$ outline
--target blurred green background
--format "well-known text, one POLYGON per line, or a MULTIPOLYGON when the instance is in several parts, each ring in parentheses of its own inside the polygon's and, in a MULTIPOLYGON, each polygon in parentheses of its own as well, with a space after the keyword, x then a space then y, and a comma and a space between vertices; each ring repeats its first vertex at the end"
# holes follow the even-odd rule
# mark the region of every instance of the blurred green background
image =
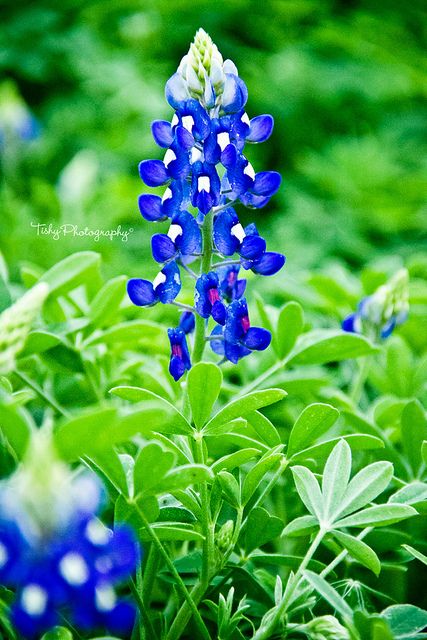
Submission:
POLYGON ((104 255, 106 275, 152 276, 157 270, 150 257, 149 240, 155 227, 142 220, 137 209, 137 196, 144 188, 136 172, 139 160, 162 155, 151 139, 150 123, 153 118, 170 118, 172 114, 163 96, 164 83, 175 70, 199 25, 208 31, 225 57, 233 58, 249 88, 248 114, 273 113, 276 125, 270 141, 249 151, 256 170, 275 169, 282 173, 285 185, 266 209, 255 212, 240 210, 243 221, 255 220, 273 248, 288 255, 287 274, 322 269, 338 262, 354 271, 385 256, 396 256, 396 261, 410 261, 425 248, 427 212, 427 55, 427 4, 423 1, 374 0, 370 1, 294 0, 175 0, 83 0, 7 2, 2 5, 0 33, 0 67, 3 106, 14 92, 21 95, 38 122, 39 134, 32 142, 7 133, 0 147, 2 175, 0 245, 16 276, 21 262, 35 262, 45 268, 71 252, 86 249, 100 250, 104 255), (71 224, 93 228, 131 230, 128 241, 89 238, 38 236, 31 223, 71 224))

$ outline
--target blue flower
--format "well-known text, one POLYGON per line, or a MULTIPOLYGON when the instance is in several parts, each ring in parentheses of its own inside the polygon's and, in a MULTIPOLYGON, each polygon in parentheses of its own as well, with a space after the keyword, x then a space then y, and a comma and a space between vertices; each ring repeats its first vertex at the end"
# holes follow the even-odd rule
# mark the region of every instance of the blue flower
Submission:
POLYGON ((251 327, 248 314, 248 309, 246 299, 242 298, 231 303, 228 308, 226 321, 224 329, 218 326, 212 332, 211 336, 218 336, 218 340, 211 340, 211 346, 215 353, 225 356, 226 359, 236 364, 240 358, 250 354, 252 350, 265 350, 269 345, 271 341, 271 333, 265 329, 257 327, 251 327))
POLYGON ((180 126, 190 134, 193 141, 190 146, 194 146, 196 142, 203 142, 209 135, 211 131, 211 121, 209 116, 205 109, 200 104, 197 100, 191 99, 176 104, 176 112, 172 120, 172 130, 176 130, 176 128, 180 126))
POLYGON ((163 267, 152 283, 150 281, 137 278, 129 280, 127 284, 127 290, 129 297, 133 303, 138 306, 151 306, 160 301, 164 304, 173 302, 180 291, 181 287, 181 282, 179 269, 174 260, 163 267))
POLYGON ((185 334, 193 333, 195 326, 195 318, 194 314, 190 311, 184 311, 180 317, 179 328, 183 330, 185 334))
POLYGON ((152 250, 154 259, 158 262, 167 262, 178 257, 182 259, 190 257, 196 254, 200 254, 202 246, 202 239, 200 229, 195 218, 187 211, 180 211, 172 217, 172 222, 167 234, 155 234, 152 238, 152 250))
POLYGON ((218 268, 217 272, 220 284, 221 297, 228 302, 241 298, 245 292, 247 281, 244 279, 238 279, 240 267, 239 265, 232 265, 218 268))
POLYGON ((285 257, 281 254, 273 252, 266 252, 266 245, 265 241, 259 234, 255 224, 251 224, 243 229, 233 208, 228 208, 217 215, 214 222, 213 236, 216 247, 221 254, 225 256, 230 256, 237 252, 241 257, 241 263, 243 268, 251 270, 261 275, 273 275, 279 271, 283 266, 285 262, 285 257))
POLYGON ((180 211, 189 200, 189 186, 186 181, 174 180, 170 184, 166 189, 162 197, 152 194, 141 194, 138 200, 139 208, 142 216, 147 220, 151 222, 155 222, 162 221, 172 216, 180 211))
POLYGON ((198 279, 196 283, 195 300, 195 306, 196 310, 200 316, 207 319, 211 316, 219 324, 224 325, 226 316, 226 309, 221 299, 220 286, 218 275, 214 272, 210 272, 207 274, 202 274, 198 279))
POLYGON ((186 340, 186 335, 183 329, 179 328, 171 328, 167 330, 171 348, 171 354, 169 367, 169 371, 175 381, 179 380, 185 372, 191 368, 191 362, 186 340))
POLYGON ((193 164, 192 171, 192 194, 191 199, 192 205, 196 207, 205 215, 211 210, 213 206, 217 206, 220 201, 221 183, 217 172, 215 166, 198 161, 193 164))

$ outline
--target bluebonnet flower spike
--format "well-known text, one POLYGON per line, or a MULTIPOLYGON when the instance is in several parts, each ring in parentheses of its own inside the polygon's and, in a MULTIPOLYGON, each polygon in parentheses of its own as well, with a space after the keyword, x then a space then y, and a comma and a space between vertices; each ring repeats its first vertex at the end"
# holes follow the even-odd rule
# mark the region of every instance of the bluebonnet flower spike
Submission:
POLYGON ((401 269, 385 284, 379 287, 373 294, 362 299, 358 306, 357 311, 349 315, 343 320, 342 327, 344 331, 365 334, 373 340, 384 339, 391 335, 396 326, 400 325, 406 320, 409 310, 408 277, 407 269, 401 269))
POLYGON ((276 171, 256 171, 244 154, 245 143, 260 143, 268 139, 273 129, 273 117, 265 114, 250 119, 245 109, 249 93, 232 60, 224 60, 208 34, 200 29, 175 73, 166 84, 166 98, 175 111, 171 121, 155 120, 152 125, 152 135, 164 154, 163 160, 145 160, 138 165, 141 178, 150 187, 165 186, 163 196, 144 193, 138 198, 142 217, 155 223, 171 218, 170 231, 154 234, 151 245, 154 259, 164 265, 154 282, 136 278, 128 282, 128 293, 133 303, 139 306, 149 306, 159 302, 174 302, 181 289, 180 267, 196 280, 194 295, 195 313, 205 321, 196 323, 194 316, 183 314, 178 327, 168 330, 171 346, 170 373, 177 381, 191 366, 186 336, 195 327, 195 354, 201 356, 202 330, 210 331, 208 323, 216 322, 211 343, 214 350, 233 362, 254 350, 264 350, 272 339, 265 329, 250 327, 246 300, 242 299, 247 281, 238 277, 240 267, 261 275, 275 275, 285 263, 285 256, 269 251, 255 224, 250 224, 243 228, 232 205, 240 203, 254 209, 264 207, 279 188, 282 179, 276 171), (200 258, 200 268, 198 273, 188 266, 200 258), (228 265, 223 257, 239 256, 228 265))

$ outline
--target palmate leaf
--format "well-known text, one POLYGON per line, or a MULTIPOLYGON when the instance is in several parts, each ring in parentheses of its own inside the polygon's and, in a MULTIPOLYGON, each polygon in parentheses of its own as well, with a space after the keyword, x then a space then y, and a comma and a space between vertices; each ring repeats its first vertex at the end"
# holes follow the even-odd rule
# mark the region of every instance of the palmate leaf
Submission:
POLYGON ((275 516, 271 516, 262 506, 251 510, 248 517, 247 524, 245 529, 244 542, 243 546, 248 553, 260 547, 274 539, 280 535, 283 529, 283 521, 279 518, 275 516))
POLYGON ((283 359, 293 348, 298 337, 302 332, 304 324, 304 315, 301 305, 296 302, 292 301, 285 304, 280 310, 276 330, 273 334, 273 338, 272 345, 279 358, 283 359))
POLYGON ((276 466, 278 462, 284 459, 284 457, 281 451, 282 444, 271 451, 267 452, 249 471, 244 480, 242 490, 242 504, 246 505, 256 491, 266 475, 266 474, 276 466))
POLYGON ((405 639, 416 638, 416 634, 427 627, 427 611, 415 606, 408 604, 400 604, 390 606, 381 613, 381 616, 388 622, 396 640, 405 639))
POLYGON ((379 495, 383 492, 390 482, 393 474, 393 465, 385 461, 380 461, 367 466, 355 475, 348 485, 340 503, 336 505, 336 508, 334 513, 335 517, 342 517, 359 509, 371 502, 379 495))
POLYGON ((427 565, 427 556, 411 546, 403 543, 402 547, 415 558, 422 562, 423 564, 427 565))
POLYGON ((368 339, 361 335, 326 329, 318 329, 301 335, 289 357, 288 364, 294 366, 302 364, 320 364, 354 358, 370 354, 378 350, 368 339))
POLYGON ((383 504, 367 508, 354 514, 348 516, 335 522, 334 526, 338 528, 343 527, 358 527, 363 528, 369 526, 382 526, 392 524, 419 514, 413 507, 408 505, 390 504, 383 504))
POLYGON ((323 518, 324 514, 324 503, 319 484, 313 473, 305 467, 301 466, 293 466, 292 471, 296 488, 301 499, 310 513, 316 517, 320 522, 323 518))

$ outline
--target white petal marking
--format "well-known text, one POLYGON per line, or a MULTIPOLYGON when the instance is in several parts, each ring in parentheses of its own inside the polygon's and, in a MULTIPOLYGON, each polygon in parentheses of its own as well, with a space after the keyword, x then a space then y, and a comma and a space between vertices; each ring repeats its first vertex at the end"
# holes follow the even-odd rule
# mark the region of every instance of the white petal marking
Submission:
POLYGON ((255 178, 255 172, 253 167, 250 162, 244 169, 244 174, 248 175, 253 181, 255 178))
POLYGON ((205 192, 210 193, 210 178, 207 176, 199 176, 198 179, 198 190, 200 193, 203 189, 205 192))
POLYGON ((166 202, 164 201, 171 198, 172 198, 173 195, 172 192, 170 188, 167 188, 164 193, 162 199, 162 203, 166 202))
POLYGON ((194 119, 191 115, 187 115, 182 117, 182 126, 186 129, 191 133, 194 125, 194 119))
POLYGON ((241 117, 241 121, 249 126, 250 124, 250 120, 248 114, 245 112, 241 117))
POLYGON ((48 598, 46 590, 36 584, 28 584, 23 590, 21 596, 21 607, 31 616, 40 616, 45 612, 47 604, 48 598))
POLYGON ((68 584, 75 586, 80 586, 86 583, 89 577, 89 572, 88 567, 83 557, 77 553, 71 552, 64 555, 59 564, 59 571, 68 584))
POLYGON ((239 240, 241 243, 246 236, 245 232, 241 224, 237 222, 231 229, 231 234, 239 240))
POLYGON ((181 235, 183 234, 183 230, 181 226, 177 224, 171 224, 167 235, 174 243, 176 239, 176 238, 181 235))
POLYGON ((153 288, 156 289, 159 285, 164 283, 166 280, 167 279, 165 274, 161 272, 160 271, 154 279, 152 285, 153 283, 153 288))
POLYGON ((116 603, 116 595, 114 589, 110 586, 104 586, 96 589, 95 594, 96 607, 99 611, 104 612, 111 611, 115 607, 116 603))
POLYGON ((220 133, 217 136, 217 141, 220 147, 221 151, 222 151, 230 144, 230 140, 229 133, 225 131, 220 133))
POLYGON ((165 167, 169 167, 167 166, 174 160, 176 160, 176 156, 175 152, 171 149, 168 149, 165 154, 164 159, 164 163, 165 167))

